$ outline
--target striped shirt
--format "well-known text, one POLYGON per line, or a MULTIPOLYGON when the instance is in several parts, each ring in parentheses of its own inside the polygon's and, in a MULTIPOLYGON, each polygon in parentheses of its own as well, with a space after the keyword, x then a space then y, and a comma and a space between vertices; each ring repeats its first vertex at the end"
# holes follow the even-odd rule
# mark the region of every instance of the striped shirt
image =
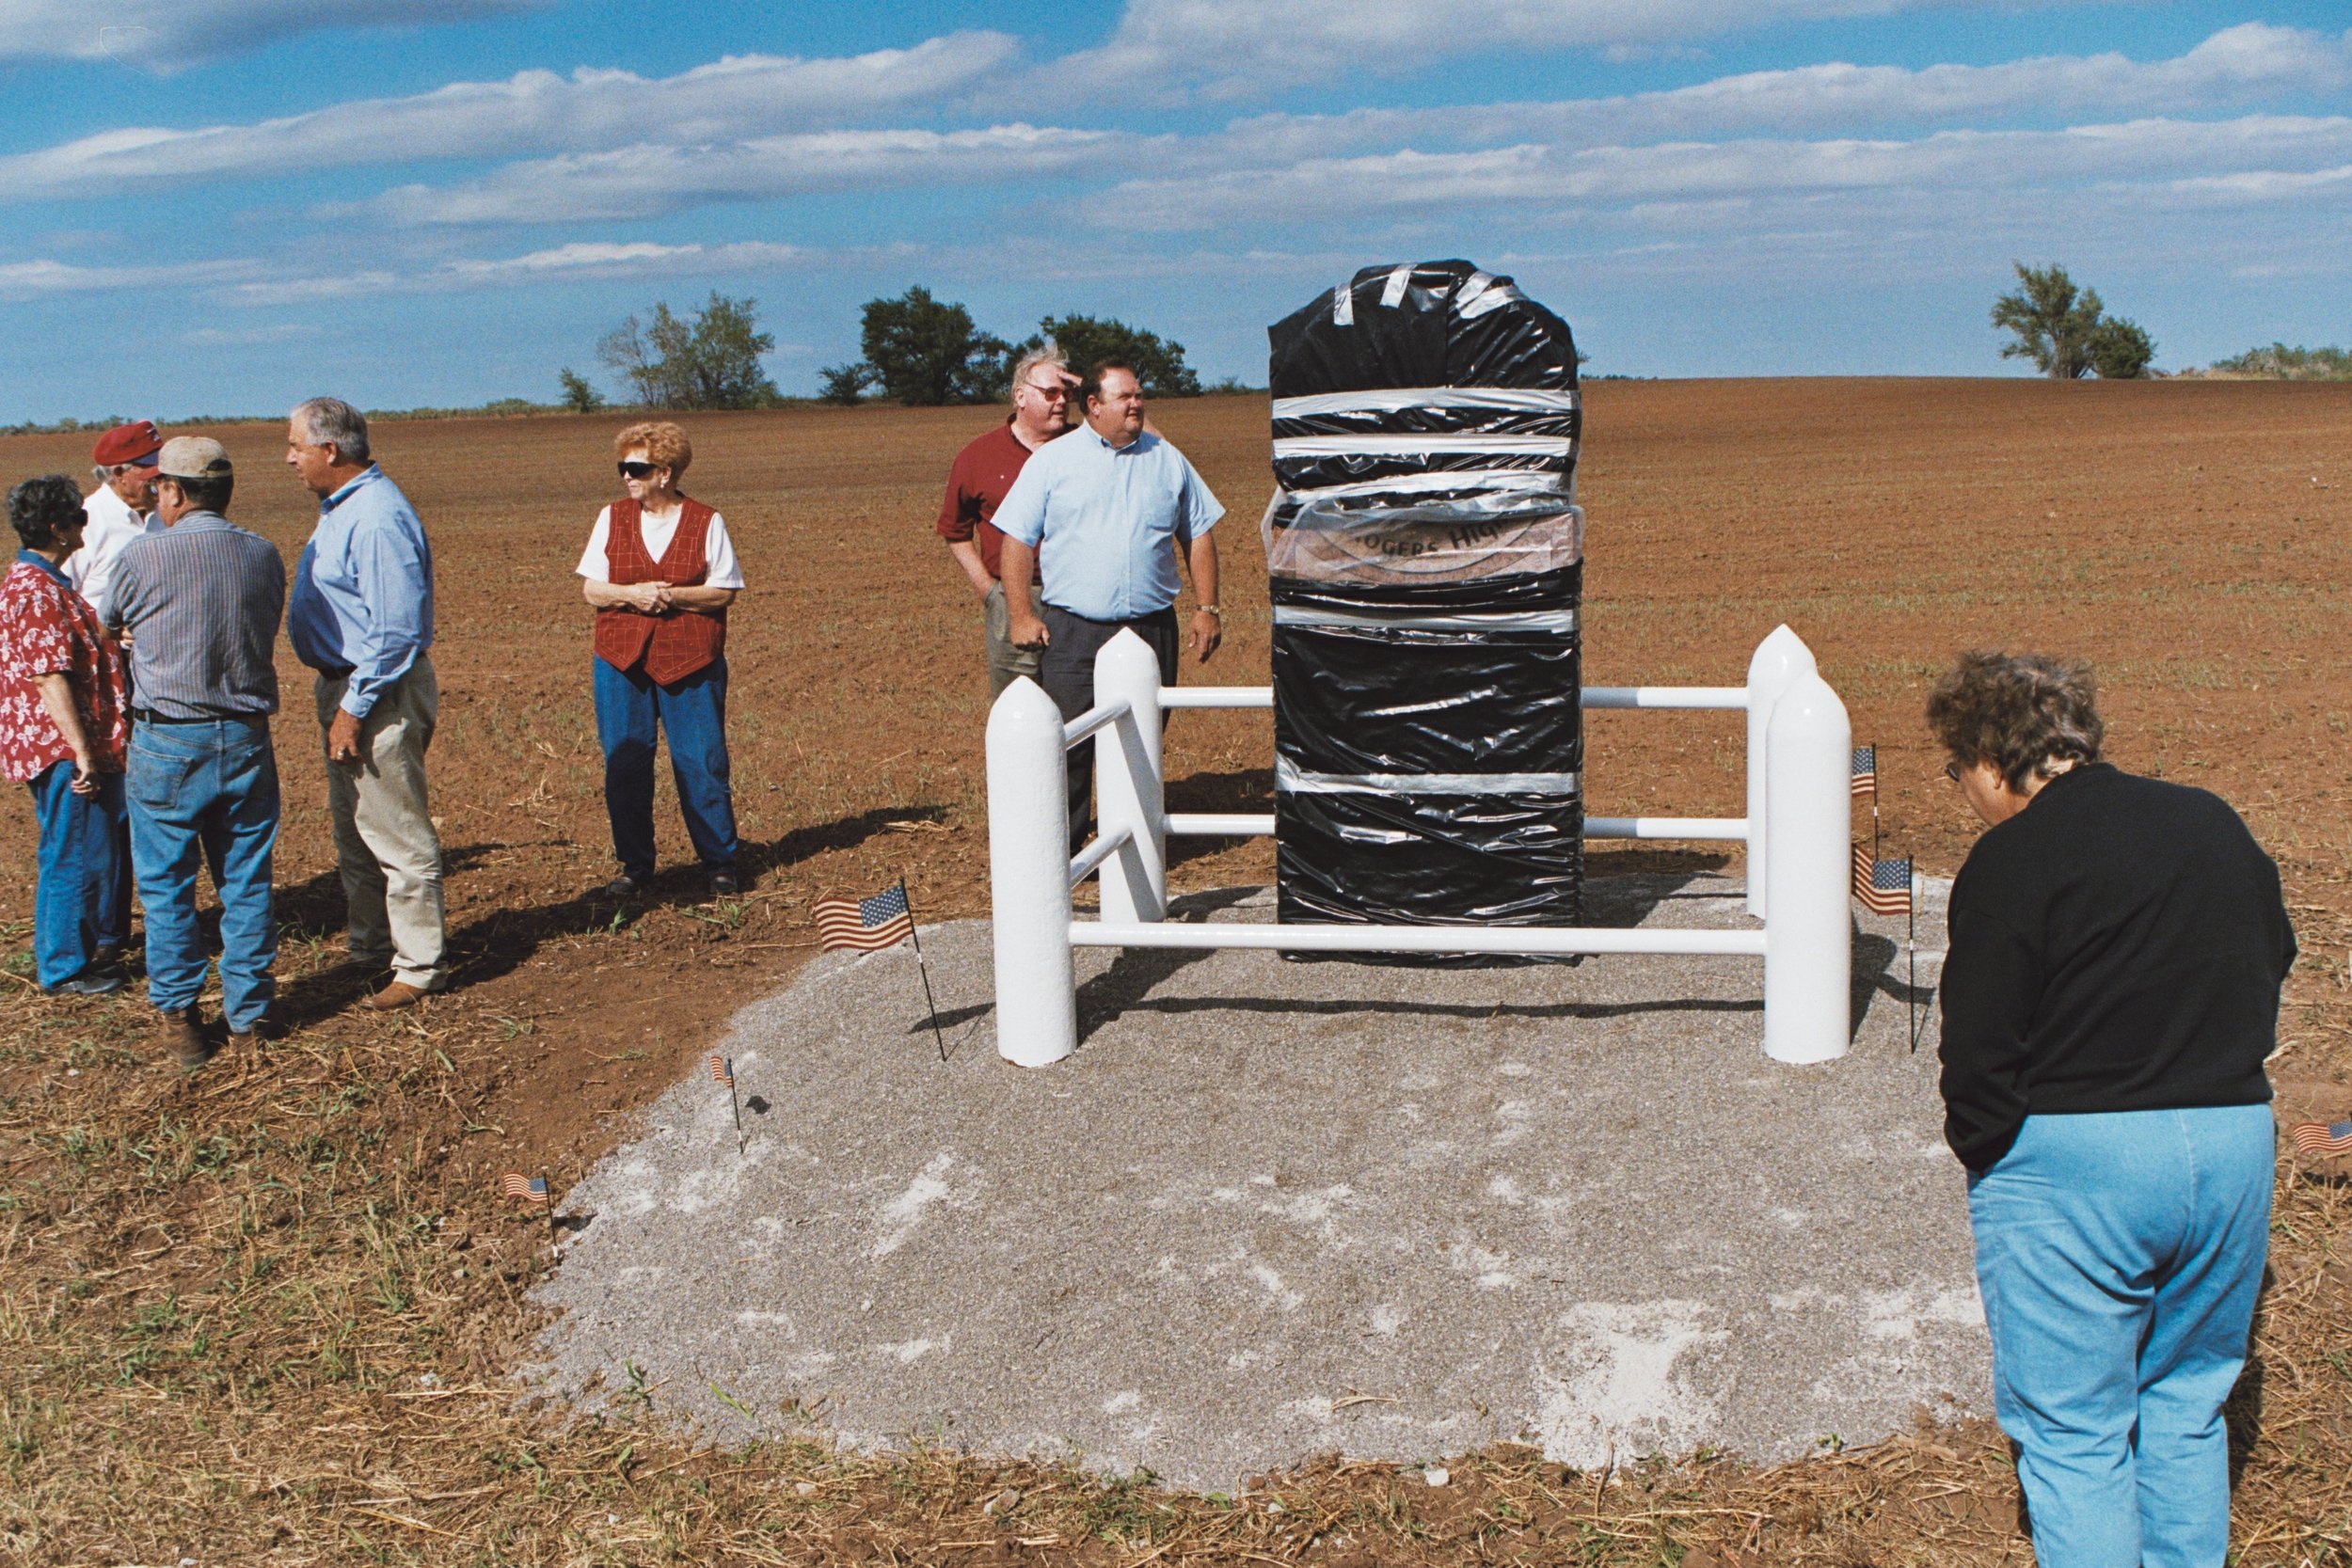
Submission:
POLYGON ((117 559, 100 619, 133 638, 132 682, 137 709, 183 720, 275 713, 279 702, 273 650, 287 594, 284 565, 277 546, 211 512, 194 512, 166 531, 132 540, 117 559))

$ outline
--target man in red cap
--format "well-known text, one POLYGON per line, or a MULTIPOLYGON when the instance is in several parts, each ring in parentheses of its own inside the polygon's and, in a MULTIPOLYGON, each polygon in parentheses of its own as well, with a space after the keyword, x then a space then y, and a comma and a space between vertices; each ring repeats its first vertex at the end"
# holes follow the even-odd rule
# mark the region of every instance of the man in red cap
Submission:
POLYGON ((101 608, 116 558, 126 544, 148 531, 156 498, 157 455, 164 442, 156 425, 149 420, 117 425, 100 436, 92 452, 99 486, 85 498, 86 525, 83 546, 66 562, 63 571, 70 583, 94 610, 101 608))

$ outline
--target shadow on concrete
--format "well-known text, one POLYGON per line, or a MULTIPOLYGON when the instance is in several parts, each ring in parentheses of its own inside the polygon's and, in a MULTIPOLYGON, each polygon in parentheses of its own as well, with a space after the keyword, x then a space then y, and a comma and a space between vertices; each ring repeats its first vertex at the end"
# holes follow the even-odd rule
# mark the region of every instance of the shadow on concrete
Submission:
MULTIPOLYGON (((1078 986, 1076 1000, 1078 1044, 1081 1050, 1099 1027, 1137 1006, 1156 987, 1185 969, 1213 957, 1215 949, 1121 949, 1107 969, 1078 986)), ((1229 888, 1171 898, 1168 913, 1171 922, 1202 923, 1212 913, 1237 906, 1262 891, 1254 888, 1229 888)))

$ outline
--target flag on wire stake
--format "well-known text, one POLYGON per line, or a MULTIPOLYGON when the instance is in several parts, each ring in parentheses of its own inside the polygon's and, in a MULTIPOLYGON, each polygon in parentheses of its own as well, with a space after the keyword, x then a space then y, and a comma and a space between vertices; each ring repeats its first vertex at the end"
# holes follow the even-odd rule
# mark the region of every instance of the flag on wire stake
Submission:
POLYGON ((1877 789, 1875 744, 1852 749, 1851 754, 1851 792, 1853 799, 1870 798, 1875 800, 1877 789))
POLYGON ((825 950, 878 951, 912 940, 921 974, 930 1021, 942 1063, 947 1060, 928 971, 902 875, 897 884, 873 897, 856 900, 839 896, 819 897, 813 907, 818 919, 821 947, 825 950))
POLYGON ((550 1186, 546 1176, 527 1177, 521 1173, 509 1171, 503 1175, 501 1185, 502 1196, 520 1199, 528 1204, 548 1209, 551 1243, 561 1243, 555 1212, 552 1206, 550 1186))
POLYGON ((2311 1123, 2299 1124, 2291 1129, 2290 1137, 2296 1148, 2306 1154, 2333 1156, 2352 1153, 2352 1117, 2329 1124, 2311 1123))
POLYGON ((1869 911, 1882 915, 1904 914, 1908 920, 1906 949, 1908 957, 1907 1016, 1911 1052, 1915 1053, 1920 1032, 1916 980, 1916 906, 1914 865, 1910 857, 1888 860, 1867 855, 1859 844, 1853 847, 1853 897, 1869 911))
POLYGON ((713 1080, 726 1085, 730 1092, 730 1099, 739 1142, 739 1156, 742 1154, 747 1147, 740 1117, 740 1108, 737 1094, 731 1058, 713 1053, 709 1059, 713 1080))

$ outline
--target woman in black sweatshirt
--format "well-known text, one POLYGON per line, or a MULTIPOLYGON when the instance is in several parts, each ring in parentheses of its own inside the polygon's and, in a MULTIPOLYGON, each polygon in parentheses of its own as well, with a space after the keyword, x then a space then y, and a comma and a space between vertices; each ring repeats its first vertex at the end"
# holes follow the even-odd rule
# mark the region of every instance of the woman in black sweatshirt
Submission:
POLYGON ((2228 1453, 2221 1409, 2241 1368, 2265 1256, 2276 1142, 2263 1062, 2274 1048, 2280 987, 2296 951, 2276 868, 2229 805, 2206 791, 2128 775, 2099 760, 2103 730, 2086 664, 1981 652, 1963 655, 1931 694, 1927 718, 1967 803, 1988 826, 1955 879, 1942 999, 1946 1138, 1966 1167, 1978 1273, 1993 1343, 1996 1415, 2016 1444, 2038 1560, 2047 1568, 2220 1565, 2228 1548, 2228 1453))

